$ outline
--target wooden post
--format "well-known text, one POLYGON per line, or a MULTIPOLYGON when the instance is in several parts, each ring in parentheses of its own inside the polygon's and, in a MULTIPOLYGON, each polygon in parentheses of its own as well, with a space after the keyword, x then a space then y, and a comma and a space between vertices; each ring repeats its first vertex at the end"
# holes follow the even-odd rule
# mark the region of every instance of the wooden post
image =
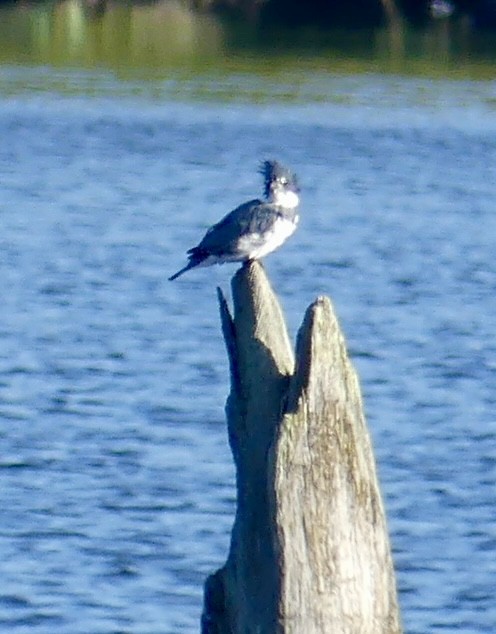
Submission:
POLYGON ((344 339, 328 298, 318 298, 308 309, 298 336, 295 359, 280 306, 260 263, 243 265, 232 281, 234 312, 232 317, 224 297, 219 290, 221 320, 231 368, 231 390, 226 406, 229 438, 237 472, 237 509, 227 563, 206 581, 202 627, 202 634, 394 634, 402 632, 388 535, 372 449, 364 418, 358 378, 348 359, 344 339))

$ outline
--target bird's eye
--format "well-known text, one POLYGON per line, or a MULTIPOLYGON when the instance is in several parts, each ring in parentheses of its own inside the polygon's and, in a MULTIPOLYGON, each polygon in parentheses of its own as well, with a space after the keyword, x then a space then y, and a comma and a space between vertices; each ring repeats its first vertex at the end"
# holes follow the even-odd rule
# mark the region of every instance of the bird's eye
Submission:
POLYGON ((286 185, 288 184, 288 181, 286 177, 281 177, 280 180, 281 184, 286 185))

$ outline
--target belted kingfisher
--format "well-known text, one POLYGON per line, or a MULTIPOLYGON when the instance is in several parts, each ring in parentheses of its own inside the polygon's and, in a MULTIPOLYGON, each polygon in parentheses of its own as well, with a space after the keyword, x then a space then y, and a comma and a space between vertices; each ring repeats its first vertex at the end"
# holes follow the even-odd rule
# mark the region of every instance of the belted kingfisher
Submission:
POLYGON ((298 221, 299 189, 295 175, 288 169, 276 161, 264 161, 259 172, 264 176, 264 200, 257 199, 251 200, 237 207, 209 229, 199 244, 188 251, 189 263, 168 279, 173 280, 190 269, 228 262, 242 262, 259 259, 276 249, 295 231, 298 221))

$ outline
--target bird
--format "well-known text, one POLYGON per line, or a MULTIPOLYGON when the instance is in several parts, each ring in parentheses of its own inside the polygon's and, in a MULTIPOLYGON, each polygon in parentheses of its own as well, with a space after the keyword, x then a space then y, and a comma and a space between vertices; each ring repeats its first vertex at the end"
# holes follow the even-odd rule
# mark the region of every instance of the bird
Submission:
POLYGON ((262 162, 260 170, 264 180, 264 198, 251 200, 242 204, 229 213, 217 223, 210 227, 199 244, 187 251, 189 262, 168 279, 172 281, 190 269, 228 262, 246 262, 260 259, 282 245, 295 232, 299 219, 300 190, 295 174, 276 160, 267 160, 262 162))
POLYGON ((431 0, 429 6, 429 10, 430 14, 433 19, 443 19, 451 17, 455 10, 454 4, 449 0, 431 0))

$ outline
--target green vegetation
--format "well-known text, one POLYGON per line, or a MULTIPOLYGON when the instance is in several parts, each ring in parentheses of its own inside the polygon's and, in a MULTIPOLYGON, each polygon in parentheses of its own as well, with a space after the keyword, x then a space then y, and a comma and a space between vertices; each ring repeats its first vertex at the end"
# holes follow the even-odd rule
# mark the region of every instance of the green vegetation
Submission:
MULTIPOLYGON (((259 28, 252 23, 227 21, 208 13, 198 13, 179 3, 160 3, 148 5, 117 4, 100 11, 76 0, 66 0, 60 3, 35 4, 31 6, 5 5, 0 8, 0 64, 7 66, 15 65, 107 70, 122 78, 181 81, 181 90, 188 90, 187 78, 232 77, 239 73, 274 79, 282 75, 286 81, 288 72, 295 76, 295 91, 281 96, 282 102, 299 98, 298 75, 306 78, 320 72, 330 72, 338 74, 381 73, 450 78, 493 79, 496 73, 494 37, 483 33, 476 34, 463 23, 439 21, 422 30, 414 30, 401 23, 373 30, 334 31, 312 28, 278 29, 259 28)), ((224 87, 219 81, 217 99, 231 99, 236 97, 235 82, 227 81, 224 87)), ((263 100, 263 95, 253 95, 254 100, 263 100)), ((87 85, 86 90, 91 91, 94 87, 87 85)), ((313 99, 319 100, 318 90, 313 99)), ((81 80, 79 90, 85 89, 81 80)), ((40 90, 44 80, 40 77, 40 90)))

